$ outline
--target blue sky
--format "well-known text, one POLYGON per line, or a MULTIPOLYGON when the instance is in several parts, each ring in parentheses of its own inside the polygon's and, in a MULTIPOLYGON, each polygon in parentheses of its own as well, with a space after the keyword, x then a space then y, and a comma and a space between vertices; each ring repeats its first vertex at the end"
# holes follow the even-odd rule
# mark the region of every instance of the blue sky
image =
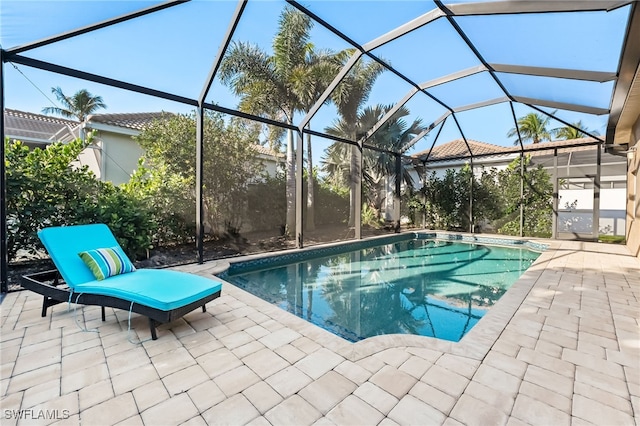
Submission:
MULTIPOLYGON (((195 1, 25 53, 27 56, 193 98, 197 98, 236 5, 236 1, 195 1)), ((462 17, 455 19, 489 63, 616 71, 628 10, 627 6, 609 13, 554 14, 511 16, 462 17)), ((149 1, 23 1, 1 0, 1 44, 5 49, 155 4, 149 1)), ((5 104, 7 108, 36 112, 50 105, 51 87, 59 86, 67 95, 84 88, 102 96, 110 113, 166 110, 176 112, 190 112, 191 107, 17 65, 20 72, 9 63, 5 65, 5 104)), ((442 18, 372 52, 418 84, 479 64, 478 59, 442 18)), ((430 1, 329 1, 307 0, 304 5, 357 42, 365 43, 434 8, 430 1)), ((511 94, 530 97, 537 95, 557 101, 578 103, 608 108, 613 83, 594 83, 508 74, 500 76, 511 94)), ((511 145, 505 134, 513 127, 509 104, 500 104, 488 108, 456 114, 467 138, 502 145, 511 145)), ((269 51, 284 1, 249 1, 233 40, 250 41, 269 51)), ((430 89, 431 93, 453 108, 502 96, 502 92, 486 72, 430 89)), ((368 104, 394 104, 410 90, 411 86, 388 71, 377 80, 368 104)), ((426 96, 415 96, 407 105, 411 112, 410 120, 420 118, 428 125, 446 110, 426 96)), ((311 38, 317 48, 344 49, 350 45, 316 23, 311 38)), ((608 117, 557 111, 558 116, 569 122, 580 120, 590 129, 604 133, 608 117)), ((227 88, 216 82, 206 100, 231 108, 238 104, 227 88)), ((327 104, 312 121, 314 129, 322 131, 336 116, 335 108, 327 104)), ((461 137, 457 127, 448 119, 438 143, 461 137)), ((426 138, 416 146, 416 150, 427 149, 433 138, 426 138)), ((529 108, 516 104, 516 116, 530 112, 529 108)), ((557 122, 550 127, 562 126, 557 122)))

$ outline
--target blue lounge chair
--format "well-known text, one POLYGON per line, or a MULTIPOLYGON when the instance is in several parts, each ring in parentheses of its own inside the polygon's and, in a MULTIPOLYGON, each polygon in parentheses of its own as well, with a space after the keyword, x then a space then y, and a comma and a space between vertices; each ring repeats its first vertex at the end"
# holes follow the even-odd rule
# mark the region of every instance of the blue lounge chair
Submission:
POLYGON ((47 308, 59 303, 70 302, 87 305, 97 305, 102 307, 102 320, 105 320, 105 306, 135 312, 148 317, 152 339, 157 340, 156 324, 170 322, 199 307, 206 311, 206 303, 220 296, 222 283, 198 275, 162 269, 140 269, 99 280, 81 258, 79 253, 100 248, 121 248, 109 228, 103 224, 69 226, 45 228, 37 233, 49 254, 57 270, 37 273, 23 276, 21 282, 23 287, 44 296, 42 316, 46 316, 47 308))

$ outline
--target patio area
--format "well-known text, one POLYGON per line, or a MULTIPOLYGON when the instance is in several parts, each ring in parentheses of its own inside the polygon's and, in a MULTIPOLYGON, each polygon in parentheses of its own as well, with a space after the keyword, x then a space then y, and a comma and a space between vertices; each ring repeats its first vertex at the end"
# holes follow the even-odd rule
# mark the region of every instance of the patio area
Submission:
MULTIPOLYGON (((433 424, 522 425, 637 425, 640 421, 640 260, 630 255, 625 246, 565 241, 545 241, 550 247, 495 306, 459 344, 406 335, 381 336, 352 344, 226 283, 221 297, 208 304, 206 313, 197 310, 172 323, 159 328, 159 339, 151 342, 146 318, 133 314, 128 333, 128 312, 107 309, 107 321, 102 323, 98 307, 55 306, 45 319, 40 316, 42 297, 29 291, 8 293, 1 305, 1 390, 2 424, 171 425, 179 424, 282 425, 429 425, 433 424)), ((218 261, 178 268, 206 276, 219 267, 218 261)))

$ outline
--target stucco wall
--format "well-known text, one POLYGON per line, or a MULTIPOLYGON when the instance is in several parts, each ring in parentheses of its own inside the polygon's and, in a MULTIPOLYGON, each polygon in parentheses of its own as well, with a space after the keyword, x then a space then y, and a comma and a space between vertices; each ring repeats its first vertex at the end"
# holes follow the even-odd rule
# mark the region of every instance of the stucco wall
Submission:
MULTIPOLYGON (((627 246, 636 256, 640 257, 640 152, 636 151, 633 158, 628 158, 627 187, 627 234, 627 246)), ((632 133, 632 139, 631 143, 635 145, 636 149, 640 149, 640 117, 635 122, 632 133)))
POLYGON ((138 166, 138 159, 142 156, 143 152, 139 145, 134 141, 130 135, 113 133, 105 131, 100 131, 97 137, 101 141, 103 149, 103 180, 112 182, 115 184, 121 184, 129 181, 130 176, 138 166))

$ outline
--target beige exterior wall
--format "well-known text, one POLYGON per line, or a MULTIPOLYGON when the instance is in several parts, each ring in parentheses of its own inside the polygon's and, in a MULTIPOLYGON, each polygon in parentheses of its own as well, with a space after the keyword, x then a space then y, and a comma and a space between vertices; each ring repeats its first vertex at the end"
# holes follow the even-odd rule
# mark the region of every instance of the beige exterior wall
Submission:
POLYGON ((106 181, 110 181, 117 185, 123 183, 128 182, 132 173, 138 168, 138 159, 142 156, 143 151, 133 139, 131 135, 114 133, 102 130, 98 132, 96 136, 102 148, 101 171, 102 169, 102 180, 106 181))
POLYGON ((626 234, 627 242, 627 246, 633 254, 640 257, 640 151, 640 121, 640 116, 633 126, 631 139, 631 145, 635 146, 636 150, 633 156, 628 156, 627 189, 627 230, 626 234))
MULTIPOLYGON (((138 162, 144 151, 132 137, 140 133, 135 130, 112 126, 98 125, 92 126, 96 132, 94 141, 95 140, 99 149, 84 150, 97 158, 98 168, 95 174, 104 181, 110 181, 116 185, 128 182, 132 173, 138 168, 138 162)), ((280 159, 276 159, 272 156, 259 154, 259 158, 262 160, 263 170, 260 172, 265 172, 270 176, 275 176, 278 169, 283 167, 280 159)))
POLYGON ((82 151, 79 155, 77 159, 72 165, 72 166, 80 168, 86 166, 92 172, 93 172, 97 179, 101 179, 100 158, 100 151, 99 146, 92 145, 82 151))

